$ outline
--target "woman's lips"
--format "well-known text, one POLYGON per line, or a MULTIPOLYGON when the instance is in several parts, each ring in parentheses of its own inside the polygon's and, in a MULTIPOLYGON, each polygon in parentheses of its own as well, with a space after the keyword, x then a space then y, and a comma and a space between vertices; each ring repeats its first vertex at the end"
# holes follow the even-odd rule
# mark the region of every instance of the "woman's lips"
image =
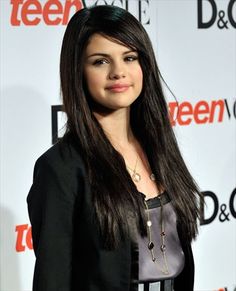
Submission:
POLYGON ((124 92, 129 89, 130 85, 126 84, 116 84, 111 86, 110 86, 106 88, 107 90, 117 93, 124 92))

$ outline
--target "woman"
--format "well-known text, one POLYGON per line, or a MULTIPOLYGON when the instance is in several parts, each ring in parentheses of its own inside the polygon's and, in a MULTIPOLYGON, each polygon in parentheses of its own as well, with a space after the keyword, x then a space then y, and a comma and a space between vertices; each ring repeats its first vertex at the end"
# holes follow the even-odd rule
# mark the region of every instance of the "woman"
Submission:
POLYGON ((32 229, 33 242, 36 258, 33 287, 33 291, 69 291, 73 290, 92 291, 170 290, 193 291, 194 275, 194 266, 191 248, 191 242, 197 233, 197 220, 199 213, 197 202, 200 193, 182 158, 170 124, 166 102, 162 91, 159 73, 150 41, 143 27, 131 14, 121 8, 109 6, 98 6, 81 10, 72 17, 65 32, 61 53, 60 74, 64 109, 68 117, 67 132, 63 138, 37 160, 34 171, 34 180, 27 199, 32 229))

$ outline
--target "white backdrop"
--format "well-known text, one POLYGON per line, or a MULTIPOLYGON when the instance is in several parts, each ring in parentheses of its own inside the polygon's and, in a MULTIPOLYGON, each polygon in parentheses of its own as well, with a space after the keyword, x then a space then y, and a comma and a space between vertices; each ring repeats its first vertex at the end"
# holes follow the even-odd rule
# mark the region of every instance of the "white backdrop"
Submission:
MULTIPOLYGON (((85 4, 113 4, 127 9, 143 23, 152 40, 162 75, 179 101, 180 112, 174 126, 182 152, 191 172, 206 196, 206 204, 199 237, 193 245, 196 268, 195 290, 219 290, 223 288, 233 291, 236 286, 236 145, 236 0, 131 0, 84 0, 85 4)), ((61 104, 59 88, 59 53, 67 16, 71 15, 81 7, 81 0, 0 0, 1 91, 0 116, 0 157, 1 161, 0 170, 0 291, 16 291, 31 290, 34 260, 26 201, 26 197, 32 182, 33 165, 38 156, 52 145, 52 137, 51 106, 61 104)), ((173 96, 166 90, 171 112, 176 116, 176 106, 173 96)), ((59 118, 59 126, 64 122, 59 118)))

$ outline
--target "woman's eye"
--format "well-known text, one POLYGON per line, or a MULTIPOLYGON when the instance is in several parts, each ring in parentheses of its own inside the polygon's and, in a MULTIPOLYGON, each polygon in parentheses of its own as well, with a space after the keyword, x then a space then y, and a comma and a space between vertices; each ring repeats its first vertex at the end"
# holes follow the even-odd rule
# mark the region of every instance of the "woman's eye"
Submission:
POLYGON ((95 60, 93 63, 93 65, 101 65, 109 63, 108 62, 108 60, 104 59, 97 59, 99 60, 95 60))
POLYGON ((125 59, 125 61, 130 62, 132 62, 138 59, 138 57, 136 56, 127 56, 125 59))

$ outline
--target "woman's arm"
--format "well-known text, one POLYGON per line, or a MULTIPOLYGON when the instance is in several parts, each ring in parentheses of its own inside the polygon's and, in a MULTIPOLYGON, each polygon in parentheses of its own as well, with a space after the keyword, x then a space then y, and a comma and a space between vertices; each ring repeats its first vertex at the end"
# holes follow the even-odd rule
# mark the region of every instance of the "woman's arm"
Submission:
POLYGON ((74 221, 75 207, 77 207, 77 197, 83 183, 81 177, 81 172, 73 166, 65 166, 65 163, 51 159, 51 161, 43 156, 35 163, 33 184, 27 198, 29 215, 32 226, 32 233, 33 243, 36 259, 33 283, 33 291, 68 291, 72 290, 72 254, 74 221))

